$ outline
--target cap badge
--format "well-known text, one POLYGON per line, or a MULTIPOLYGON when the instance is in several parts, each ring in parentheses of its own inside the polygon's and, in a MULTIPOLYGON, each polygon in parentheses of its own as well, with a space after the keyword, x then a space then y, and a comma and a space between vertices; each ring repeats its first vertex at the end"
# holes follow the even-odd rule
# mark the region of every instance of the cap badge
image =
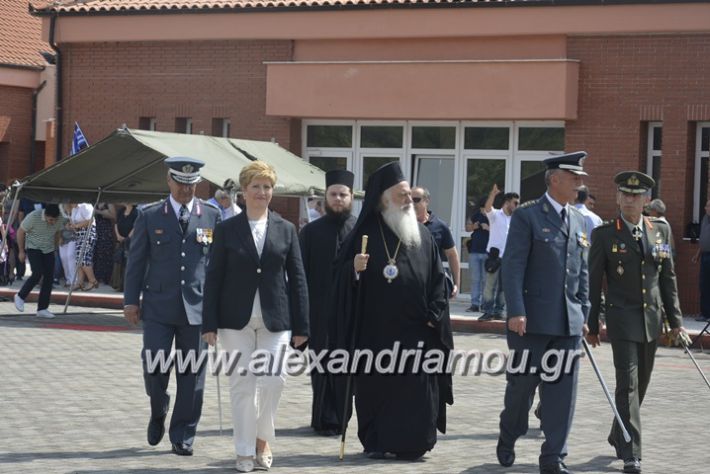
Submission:
POLYGON ((627 180, 627 185, 632 186, 637 186, 641 183, 640 182, 638 178, 635 174, 632 174, 627 180))
POLYGON ((182 167, 182 172, 185 173, 193 173, 194 171, 194 166, 189 164, 187 164, 182 167))

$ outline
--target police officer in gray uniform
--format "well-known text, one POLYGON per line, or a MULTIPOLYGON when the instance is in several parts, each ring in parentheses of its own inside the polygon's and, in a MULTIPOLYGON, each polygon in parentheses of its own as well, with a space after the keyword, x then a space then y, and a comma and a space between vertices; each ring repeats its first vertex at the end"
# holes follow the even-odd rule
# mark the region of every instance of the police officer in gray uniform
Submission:
POLYGON ((507 342, 517 368, 524 350, 529 351, 529 360, 523 373, 508 373, 503 410, 500 416, 500 434, 496 452, 500 465, 511 466, 515 461, 514 443, 528 430, 528 415, 536 387, 540 386, 541 410, 541 425, 545 438, 539 459, 540 473, 569 473, 563 461, 575 406, 579 349, 589 309, 587 256, 589 245, 584 216, 572 205, 585 175, 582 165, 586 152, 578 152, 545 159, 547 193, 540 198, 524 204, 513 213, 502 264, 502 280, 508 312, 507 342), (545 372, 544 360, 546 351, 561 351, 562 357, 547 359, 548 365, 559 360, 570 369, 557 376, 545 372))
MULTIPOLYGON (((220 219, 220 210, 194 197, 196 185, 200 180, 199 170, 205 163, 192 158, 172 157, 165 160, 169 168, 167 180, 170 191, 168 199, 141 210, 136 220, 126 267, 124 298, 124 317, 133 324, 143 321, 143 348, 142 355, 146 393, 151 399, 151 416, 147 432, 148 444, 157 446, 166 431, 164 425, 169 406, 168 384, 170 372, 162 373, 159 365, 151 372, 146 364, 148 351, 154 358, 161 350, 168 359, 174 339, 176 351, 186 356, 191 352, 198 358, 205 345, 201 339, 203 287, 206 268, 211 249, 213 231, 220 219)), ((192 455, 192 446, 202 407, 205 372, 202 366, 199 371, 189 367, 177 374, 177 391, 169 431, 173 452, 178 455, 192 455)))

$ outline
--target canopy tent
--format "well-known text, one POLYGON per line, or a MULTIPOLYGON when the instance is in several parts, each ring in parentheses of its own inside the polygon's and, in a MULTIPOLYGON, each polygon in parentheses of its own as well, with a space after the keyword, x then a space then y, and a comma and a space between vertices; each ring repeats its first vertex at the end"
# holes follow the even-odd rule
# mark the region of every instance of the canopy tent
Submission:
POLYGON ((94 202, 98 197, 103 202, 151 202, 166 196, 169 192, 166 181, 167 168, 162 162, 168 156, 187 156, 203 160, 205 165, 200 172, 204 179, 221 187, 226 179, 231 178, 238 184, 238 174, 243 166, 254 160, 261 160, 269 163, 275 168, 278 180, 274 190, 274 195, 287 196, 299 196, 322 195, 325 189, 325 175, 322 170, 308 163, 276 144, 269 142, 139 130, 123 128, 117 130, 101 141, 45 169, 27 177, 12 187, 19 191, 18 196, 45 202, 94 202))

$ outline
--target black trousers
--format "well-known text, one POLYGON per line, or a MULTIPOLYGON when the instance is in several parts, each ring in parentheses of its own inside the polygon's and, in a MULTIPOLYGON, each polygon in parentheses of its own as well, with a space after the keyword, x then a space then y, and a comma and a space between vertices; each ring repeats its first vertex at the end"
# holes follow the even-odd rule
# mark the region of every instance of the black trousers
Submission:
POLYGON ((26 254, 32 269, 32 275, 27 279, 18 293, 19 297, 25 300, 37 283, 42 279, 38 302, 37 311, 47 309, 49 305, 52 289, 53 278, 55 262, 55 252, 44 254, 42 251, 34 249, 27 249, 26 254))

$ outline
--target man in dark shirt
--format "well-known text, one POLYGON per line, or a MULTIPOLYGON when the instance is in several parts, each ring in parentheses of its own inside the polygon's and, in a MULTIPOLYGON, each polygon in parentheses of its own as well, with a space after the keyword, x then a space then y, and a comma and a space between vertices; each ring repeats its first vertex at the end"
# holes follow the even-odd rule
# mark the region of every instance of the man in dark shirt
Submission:
POLYGON ((696 320, 702 322, 706 322, 710 321, 710 199, 705 205, 705 214, 701 221, 701 227, 698 250, 692 259, 693 263, 700 263, 700 280, 701 315, 696 320))
POLYGON ((484 264, 487 257, 487 247, 489 239, 489 221, 485 214, 482 210, 485 204, 486 199, 484 196, 477 211, 471 216, 469 221, 466 226, 466 230, 472 232, 467 247, 469 255, 469 270, 471 282, 471 306, 465 311, 472 312, 479 312, 482 304, 482 298, 485 281, 485 269, 484 264))
POLYGON ((431 201, 429 189, 421 187, 416 187, 412 189, 412 199, 417 219, 421 223, 430 231, 437 245, 442 263, 448 261, 449 267, 446 274, 453 279, 453 287, 448 288, 449 298, 455 298, 458 293, 460 286, 460 265, 458 252, 452 235, 446 223, 432 213, 429 209, 429 205, 431 201))

